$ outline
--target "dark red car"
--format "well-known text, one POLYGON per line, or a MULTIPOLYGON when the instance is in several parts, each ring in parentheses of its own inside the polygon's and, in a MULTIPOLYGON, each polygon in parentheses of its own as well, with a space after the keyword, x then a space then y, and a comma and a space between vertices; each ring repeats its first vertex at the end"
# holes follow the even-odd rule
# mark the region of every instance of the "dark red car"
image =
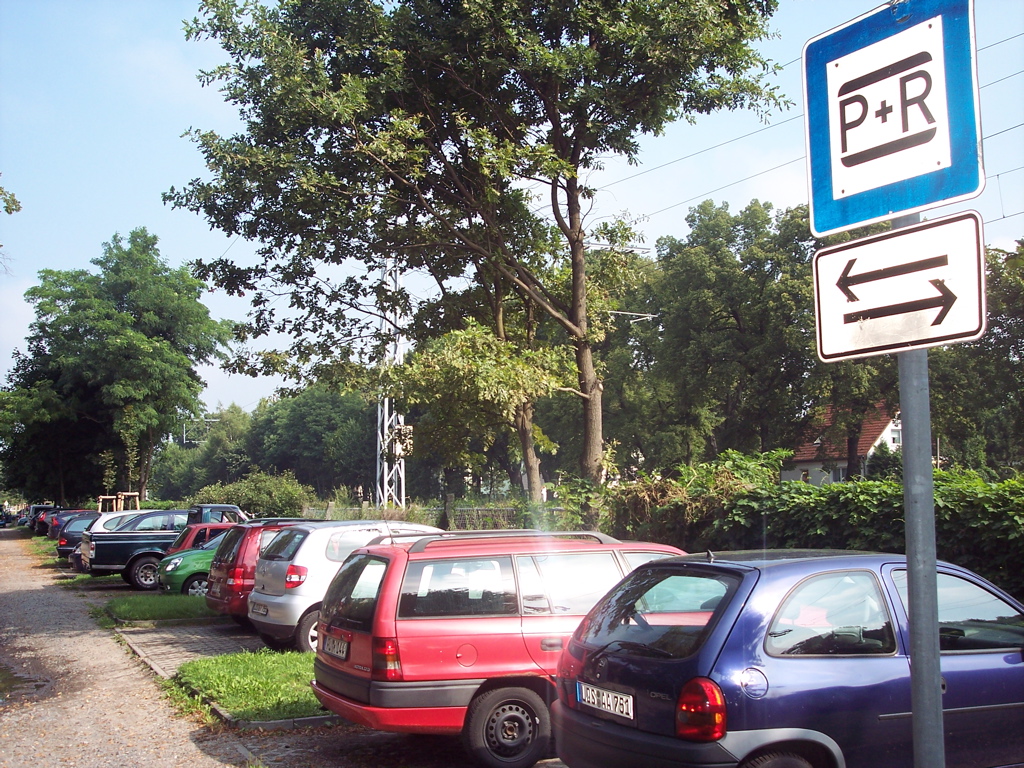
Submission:
POLYGON ((248 610, 247 599, 254 586, 256 564, 261 552, 281 529, 296 523, 303 522, 302 518, 281 519, 277 518, 233 525, 227 530, 211 562, 206 599, 209 608, 232 617, 240 624, 246 624, 248 610))

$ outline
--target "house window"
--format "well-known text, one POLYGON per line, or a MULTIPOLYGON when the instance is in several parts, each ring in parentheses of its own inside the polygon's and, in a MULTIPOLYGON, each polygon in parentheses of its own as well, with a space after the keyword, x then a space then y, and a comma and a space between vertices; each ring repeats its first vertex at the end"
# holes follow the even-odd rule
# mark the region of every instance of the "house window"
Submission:
POLYGON ((837 467, 833 469, 831 474, 832 482, 842 482, 846 479, 847 475, 847 466, 837 467))
POLYGON ((891 442, 893 446, 900 446, 902 442, 902 430, 898 428, 893 428, 890 433, 891 438, 891 442))

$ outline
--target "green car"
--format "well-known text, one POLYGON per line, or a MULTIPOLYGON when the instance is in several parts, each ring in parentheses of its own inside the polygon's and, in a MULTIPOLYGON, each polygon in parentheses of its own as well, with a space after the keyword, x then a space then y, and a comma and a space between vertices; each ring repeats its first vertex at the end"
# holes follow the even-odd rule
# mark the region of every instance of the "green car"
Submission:
POLYGON ((158 578, 159 588, 164 591, 189 595, 205 596, 207 589, 207 580, 211 562, 221 539, 222 534, 211 539, 198 548, 180 551, 161 559, 158 568, 158 578))

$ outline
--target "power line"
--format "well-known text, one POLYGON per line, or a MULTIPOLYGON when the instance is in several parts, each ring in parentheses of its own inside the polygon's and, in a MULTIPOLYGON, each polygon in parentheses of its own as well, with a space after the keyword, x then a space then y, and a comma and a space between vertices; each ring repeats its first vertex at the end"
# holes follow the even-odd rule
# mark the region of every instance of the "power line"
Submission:
POLYGON ((710 195, 727 188, 775 171, 794 163, 803 161, 806 156, 801 156, 797 158, 749 176, 719 187, 710 191, 690 198, 637 218, 634 222, 649 218, 698 199, 704 198, 710 195))

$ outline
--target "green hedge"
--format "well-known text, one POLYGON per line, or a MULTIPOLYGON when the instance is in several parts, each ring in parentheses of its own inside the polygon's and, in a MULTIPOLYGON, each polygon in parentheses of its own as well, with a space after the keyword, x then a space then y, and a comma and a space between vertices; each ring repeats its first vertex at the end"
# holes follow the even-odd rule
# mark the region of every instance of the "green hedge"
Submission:
MULTIPOLYGON (((802 482, 766 482, 762 470, 780 464, 779 454, 736 460, 735 456, 694 468, 680 480, 645 479, 613 489, 605 496, 612 535, 666 542, 692 552, 755 548, 839 548, 903 553, 906 547, 902 484, 892 480, 843 482, 816 487, 802 482)), ((992 484, 969 472, 935 472, 935 514, 937 557, 970 568, 1016 596, 1024 595, 1024 483, 1019 477, 992 484)))

